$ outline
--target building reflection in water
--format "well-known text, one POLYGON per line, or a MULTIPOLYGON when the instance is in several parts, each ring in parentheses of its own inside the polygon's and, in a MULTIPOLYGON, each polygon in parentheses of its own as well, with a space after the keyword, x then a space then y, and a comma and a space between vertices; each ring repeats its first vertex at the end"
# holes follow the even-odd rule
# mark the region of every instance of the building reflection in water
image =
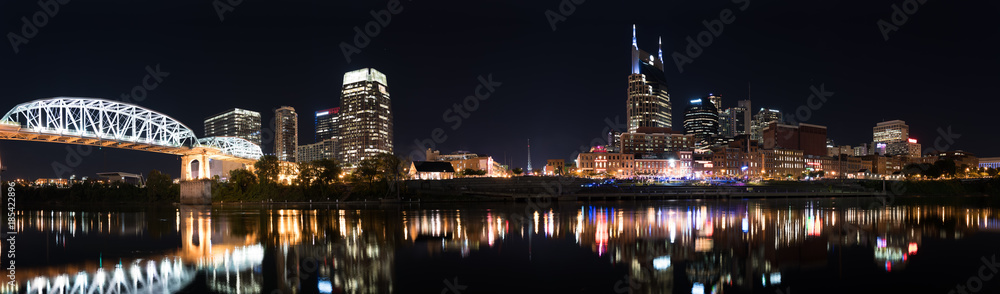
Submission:
MULTIPOLYGON (((269 209, 258 206, 216 208, 181 206, 167 212, 81 212, 29 211, 20 213, 19 231, 48 233, 47 242, 74 247, 74 239, 94 235, 111 240, 126 237, 175 234, 180 238, 177 249, 120 259, 125 263, 176 257, 204 277, 204 285, 191 285, 220 293, 262 293, 277 289, 285 293, 394 293, 395 254, 401 249, 418 248, 433 257, 453 252, 464 258, 509 242, 534 242, 555 239, 571 240, 627 274, 615 288, 640 293, 661 293, 683 288, 685 292, 721 293, 727 289, 752 290, 782 284, 782 269, 824 268, 831 259, 831 252, 850 247, 871 249, 873 262, 889 271, 905 271, 910 257, 921 253, 923 238, 960 239, 980 231, 998 232, 1000 223, 994 210, 947 206, 893 206, 877 209, 866 209, 824 202, 788 202, 762 201, 707 203, 695 202, 624 206, 588 205, 525 211, 524 206, 505 205, 500 209, 471 208, 459 209, 428 209, 394 206, 378 209, 363 209, 332 206, 269 209)), ((111 266, 96 260, 64 264, 53 260, 47 266, 19 268, 19 277, 73 275, 111 266)), ((154 238, 144 238, 150 242, 163 242, 154 238)))

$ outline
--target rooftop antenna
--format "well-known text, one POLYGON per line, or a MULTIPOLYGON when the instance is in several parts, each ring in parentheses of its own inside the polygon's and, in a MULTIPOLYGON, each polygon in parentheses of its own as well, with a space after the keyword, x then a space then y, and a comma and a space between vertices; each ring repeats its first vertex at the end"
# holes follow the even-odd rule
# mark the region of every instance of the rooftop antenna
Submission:
POLYGON ((528 156, 527 157, 527 169, 528 173, 531 173, 532 169, 531 163, 530 152, 530 139, 527 139, 528 156))

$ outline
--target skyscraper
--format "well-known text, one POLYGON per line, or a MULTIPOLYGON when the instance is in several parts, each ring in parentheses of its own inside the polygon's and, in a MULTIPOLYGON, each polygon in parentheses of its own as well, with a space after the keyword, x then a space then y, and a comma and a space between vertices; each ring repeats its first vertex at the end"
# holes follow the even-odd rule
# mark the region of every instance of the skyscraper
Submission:
POLYGON ((339 152, 343 162, 349 166, 353 166, 365 159, 380 153, 387 153, 392 154, 393 144, 393 117, 386 77, 383 73, 371 68, 365 68, 345 73, 343 81, 339 121, 340 125, 339 132, 340 139, 339 152))
POLYGON ((750 100, 740 100, 737 107, 731 107, 720 113, 720 127, 723 128, 721 135, 728 138, 744 135, 751 134, 752 116, 750 111, 751 107, 751 103, 750 100))
POLYGON ((905 155, 909 154, 908 146, 909 132, 909 128, 903 120, 893 120, 879 123, 873 128, 873 142, 875 146, 875 153, 882 155, 905 155))
POLYGON ((236 108, 211 116, 204 121, 204 129, 206 137, 224 136, 229 136, 242 138, 261 146, 261 117, 259 112, 252 111, 236 108))
POLYGON ((638 48, 635 33, 635 28, 633 24, 632 59, 632 71, 628 78, 628 94, 627 103, 628 131, 634 133, 640 127, 672 128, 672 109, 663 67, 662 46, 662 39, 660 43, 660 48, 656 57, 638 48))
POLYGON ((718 112, 713 104, 703 99, 693 99, 684 114, 684 126, 685 134, 693 135, 697 146, 703 146, 710 145, 713 141, 713 137, 718 136, 719 125, 718 118, 718 112))
POLYGON ((280 161, 296 162, 297 143, 298 141, 297 134, 297 114, 293 108, 289 106, 283 106, 275 110, 275 124, 274 129, 275 133, 274 152, 280 161))
POLYGON ((723 108, 722 107, 722 98, 721 96, 710 93, 708 97, 707 98, 715 107, 719 112, 721 112, 723 108))
POLYGON ((715 95, 710 93, 706 100, 709 101, 713 104, 717 111, 719 126, 719 128, 716 134, 721 137, 728 133, 727 131, 731 124, 729 118, 722 115, 724 112, 722 106, 722 97, 719 95, 715 95))
POLYGON ((757 114, 753 116, 751 128, 751 140, 762 142, 763 140, 763 129, 767 127, 770 123, 775 121, 780 122, 782 121, 782 113, 778 110, 761 108, 757 114))
POLYGON ((315 137, 314 139, 317 143, 325 140, 338 137, 340 132, 338 131, 339 125, 339 107, 322 110, 315 112, 315 137))

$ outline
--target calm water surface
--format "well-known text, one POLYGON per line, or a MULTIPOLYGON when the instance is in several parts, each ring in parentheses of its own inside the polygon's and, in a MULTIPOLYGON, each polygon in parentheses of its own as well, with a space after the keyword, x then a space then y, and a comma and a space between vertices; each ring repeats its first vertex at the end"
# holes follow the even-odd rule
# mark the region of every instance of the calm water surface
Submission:
POLYGON ((497 204, 306 205, 294 206, 232 205, 209 207, 183 206, 34 210, 20 211, 17 253, 19 292, 40 287, 93 288, 98 278, 126 292, 127 288, 146 289, 158 284, 168 291, 191 293, 757 293, 900 293, 905 292, 938 293, 981 284, 980 293, 1000 293, 1000 279, 976 278, 985 258, 992 259, 1000 250, 1000 221, 997 208, 916 203, 879 206, 877 199, 820 199, 812 200, 787 200, 497 204))

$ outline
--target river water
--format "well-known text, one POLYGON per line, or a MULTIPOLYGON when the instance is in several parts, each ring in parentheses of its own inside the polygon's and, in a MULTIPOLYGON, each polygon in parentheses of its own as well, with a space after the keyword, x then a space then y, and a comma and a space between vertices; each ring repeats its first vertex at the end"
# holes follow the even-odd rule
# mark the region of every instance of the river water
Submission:
POLYGON ((714 293, 946 293, 960 286, 969 293, 998 293, 1000 286, 995 268, 983 265, 1000 253, 1000 217, 997 208, 981 204, 930 204, 937 201, 906 199, 887 205, 878 199, 850 198, 846 199, 557 203, 415 204, 357 204, 177 206, 26 210, 18 212, 16 289, 4 288, 16 292, 75 288, 127 293, 131 289, 189 293, 714 293))

